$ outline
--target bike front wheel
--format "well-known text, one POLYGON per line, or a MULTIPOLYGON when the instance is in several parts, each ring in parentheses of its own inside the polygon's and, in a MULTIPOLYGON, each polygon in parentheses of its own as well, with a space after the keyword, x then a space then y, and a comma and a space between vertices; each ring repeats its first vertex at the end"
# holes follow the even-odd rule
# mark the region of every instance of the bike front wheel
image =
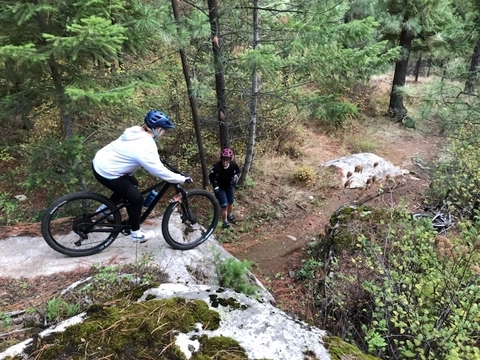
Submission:
POLYGON ((41 225, 41 229, 43 237, 49 246, 53 249, 65 255, 75 257, 91 255, 100 252, 111 244, 118 235, 121 230, 121 215, 116 206, 109 199, 102 195, 91 192, 77 192, 62 197, 55 201, 46 211, 43 217, 41 225), (100 211, 99 210, 102 204, 107 207, 100 211))
POLYGON ((182 250, 189 250, 199 245, 205 241, 211 236, 217 225, 219 218, 220 211, 218 202, 213 194, 205 190, 200 189, 196 189, 186 193, 188 198, 169 204, 163 216, 162 223, 162 231, 164 239, 172 248, 182 250), (190 214, 188 214, 187 205, 190 210, 190 214))

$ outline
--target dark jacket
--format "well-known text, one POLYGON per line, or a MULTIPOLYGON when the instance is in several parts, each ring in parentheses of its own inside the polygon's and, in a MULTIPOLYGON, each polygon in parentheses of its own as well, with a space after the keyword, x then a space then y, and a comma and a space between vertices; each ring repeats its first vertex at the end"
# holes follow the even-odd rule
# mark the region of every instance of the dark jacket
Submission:
POLYGON ((239 167, 236 162, 232 160, 229 167, 225 170, 221 161, 220 161, 213 165, 210 170, 209 179, 213 187, 228 188, 234 186, 235 184, 233 179, 235 175, 239 176, 240 172, 239 167))

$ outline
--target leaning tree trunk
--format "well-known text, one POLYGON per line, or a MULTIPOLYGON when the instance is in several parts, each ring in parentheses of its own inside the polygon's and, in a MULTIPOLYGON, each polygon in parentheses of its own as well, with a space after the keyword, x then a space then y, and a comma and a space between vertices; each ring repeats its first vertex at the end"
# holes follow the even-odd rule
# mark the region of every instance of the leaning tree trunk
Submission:
MULTIPOLYGON (((241 176, 239 180, 239 185, 244 184, 253 161, 256 132, 257 115, 258 93, 258 86, 259 80, 256 65, 252 71, 252 87, 250 108, 249 134, 246 154, 241 176)), ((252 45, 254 51, 257 48, 259 40, 258 4, 258 0, 254 0, 253 19, 253 43, 252 45)))
POLYGON ((215 78, 217 102, 218 117, 220 138, 220 144, 222 149, 228 147, 229 147, 229 141, 228 126, 226 110, 225 82, 224 77, 224 71, 221 56, 220 32, 219 30, 217 2, 216 0, 208 0, 209 17, 211 32, 211 37, 213 56, 215 71, 215 78))
POLYGON ((398 122, 402 122, 407 116, 407 111, 403 103, 403 96, 397 89, 405 85, 410 51, 413 38, 413 32, 404 29, 401 33, 400 38, 400 45, 402 49, 401 58, 396 63, 392 87, 388 112, 391 118, 398 122))
POLYGON ((475 84, 477 80, 477 73, 480 61, 480 39, 479 37, 476 44, 472 54, 470 66, 468 75, 465 86, 465 92, 468 93, 473 93, 475 89, 475 84))
MULTIPOLYGON (((201 162, 203 179, 203 188, 207 187, 209 182, 208 175, 208 169, 206 163, 205 151, 201 134, 200 124, 196 101, 193 93, 188 64, 184 51, 180 47, 179 51, 182 64, 183 73, 185 78, 188 94, 193 120, 195 130, 198 149, 201 162)), ((175 20, 178 24, 179 20, 179 16, 177 2, 179 0, 171 0, 173 12, 175 20)))

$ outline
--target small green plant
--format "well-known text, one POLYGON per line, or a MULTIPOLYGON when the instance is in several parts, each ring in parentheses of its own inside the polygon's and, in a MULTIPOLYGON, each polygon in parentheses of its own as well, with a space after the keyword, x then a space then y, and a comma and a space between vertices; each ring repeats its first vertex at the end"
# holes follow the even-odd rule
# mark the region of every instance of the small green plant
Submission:
POLYGON ((250 189, 256 186, 256 182, 251 178, 249 177, 248 176, 245 180, 244 184, 242 186, 246 189, 250 189))
POLYGON ((303 280, 314 279, 317 272, 319 270, 323 269, 323 265, 324 266, 323 262, 318 260, 314 258, 310 258, 305 261, 300 269, 297 273, 297 277, 299 280, 303 280))
POLYGON ((4 149, 0 149, 0 161, 5 162, 9 161, 14 160, 14 157, 9 153, 7 148, 2 148, 4 149))
POLYGON ((116 296, 117 293, 124 293, 146 285, 154 286, 166 276, 164 272, 156 266, 150 265, 155 255, 151 254, 147 254, 138 261, 129 265, 106 266, 94 265, 97 272, 89 282, 79 290, 80 293, 99 302, 107 300, 110 297, 116 296))
POLYGON ((253 263, 247 260, 240 261, 231 257, 220 261, 220 254, 215 254, 216 269, 220 285, 248 295, 256 295, 259 289, 257 285, 252 285, 248 280, 248 272, 252 269, 253 263))
POLYGON ((46 307, 46 316, 47 320, 51 322, 57 320, 61 319, 66 317, 67 318, 77 314, 80 309, 80 304, 76 303, 75 304, 71 304, 67 302, 61 298, 54 297, 47 302, 46 307))
POLYGON ((313 181, 315 176, 313 169, 309 166, 303 165, 296 169, 294 173, 293 174, 293 178, 294 182, 304 184, 309 183, 313 181))
POLYGON ((107 287, 112 284, 116 282, 119 276, 119 267, 117 266, 107 266, 103 267, 97 264, 93 265, 98 271, 98 273, 94 275, 94 280, 98 281, 98 283, 102 283, 106 284, 103 286, 107 287))
POLYGON ((1 328, 6 328, 8 329, 12 324, 12 320, 10 315, 6 313, 2 312, 0 312, 0 324, 1 328))
POLYGON ((2 214, 0 217, 0 225, 10 225, 19 221, 22 216, 23 212, 20 210, 19 201, 9 194, 5 192, 0 192, 0 214, 2 214))

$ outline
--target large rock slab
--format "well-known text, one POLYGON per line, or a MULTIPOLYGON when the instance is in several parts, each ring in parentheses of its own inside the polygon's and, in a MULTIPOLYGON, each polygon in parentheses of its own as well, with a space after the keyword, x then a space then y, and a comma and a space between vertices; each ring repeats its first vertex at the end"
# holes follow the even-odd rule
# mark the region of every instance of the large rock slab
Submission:
MULTIPOLYGON (((27 277, 32 278, 42 275, 51 275, 57 272, 70 271, 95 265, 107 266, 136 262, 145 257, 150 258, 150 265, 159 266, 168 276, 168 282, 146 291, 139 301, 150 300, 154 297, 159 299, 180 298, 203 301, 213 310, 220 314, 221 321, 219 327, 213 331, 200 328, 188 333, 178 332, 175 337, 175 343, 188 359, 200 350, 198 339, 205 337, 226 337, 236 340, 244 350, 249 359, 268 359, 283 360, 312 358, 326 360, 331 359, 325 343, 329 337, 325 331, 309 325, 275 307, 273 297, 257 278, 249 272, 248 279, 252 284, 258 286, 258 293, 254 298, 220 287, 215 261, 232 257, 213 236, 197 248, 187 251, 172 250, 160 236, 142 246, 131 243, 127 237, 120 237, 108 248, 98 254, 80 258, 70 258, 57 253, 47 246, 42 238, 15 237, 2 240, 3 255, 0 264, 0 276, 15 278, 27 277)), ((11 347, 0 353, 0 359, 30 359, 29 350, 35 344, 34 339, 28 339, 11 347)), ((72 326, 78 326, 90 319, 87 313, 82 313, 38 334, 39 339, 45 339, 53 334, 60 333, 72 326)), ((149 228, 158 230, 161 224, 160 218, 149 223, 149 228)), ((74 284, 64 291, 72 291, 77 284, 74 284)))
POLYGON ((325 162, 322 166, 337 168, 340 173, 341 183, 344 188, 365 188, 378 181, 384 180, 385 178, 392 177, 403 176, 405 172, 388 161, 372 153, 358 153, 325 162))
MULTIPOLYGON (((310 358, 327 360, 331 358, 323 342, 326 332, 311 326, 289 315, 270 304, 228 289, 224 289, 217 286, 165 283, 156 288, 148 289, 138 302, 151 301, 155 298, 160 299, 180 298, 193 301, 200 300, 205 302, 210 309, 219 314, 220 320, 218 327, 205 329, 199 322, 190 332, 177 330, 167 335, 173 343, 182 352, 184 357, 177 357, 189 359, 198 352, 202 351, 202 344, 205 344, 205 338, 230 338, 236 341, 244 351, 248 359, 270 359, 281 360, 304 359, 306 354, 310 354, 310 358)), ((88 325, 89 317, 86 313, 82 313, 50 329, 43 331, 38 335, 43 347, 47 347, 51 343, 74 352, 76 347, 83 348, 91 336, 98 338, 100 333, 91 333, 87 334, 79 328, 72 331, 82 333, 82 340, 73 339, 65 340, 61 333, 71 326, 80 326, 85 321, 88 328, 95 328, 93 324, 88 325), (61 345, 63 341, 67 341, 65 345, 61 345)), ((17 359, 28 359, 36 345, 32 338, 10 348, 0 354, 0 359, 6 359, 10 357, 17 359)), ((96 356, 103 357, 104 352, 121 351, 118 347, 111 351, 106 344, 96 349, 96 356)), ((158 312, 152 312, 150 316, 157 316, 164 315, 166 307, 158 306, 158 312)), ((135 351, 134 344, 127 344, 124 352, 135 351)), ((122 310, 122 317, 129 318, 128 307, 122 310)), ((160 330, 157 336, 163 336, 160 330)), ((185 317, 194 316, 186 313, 185 317)))

